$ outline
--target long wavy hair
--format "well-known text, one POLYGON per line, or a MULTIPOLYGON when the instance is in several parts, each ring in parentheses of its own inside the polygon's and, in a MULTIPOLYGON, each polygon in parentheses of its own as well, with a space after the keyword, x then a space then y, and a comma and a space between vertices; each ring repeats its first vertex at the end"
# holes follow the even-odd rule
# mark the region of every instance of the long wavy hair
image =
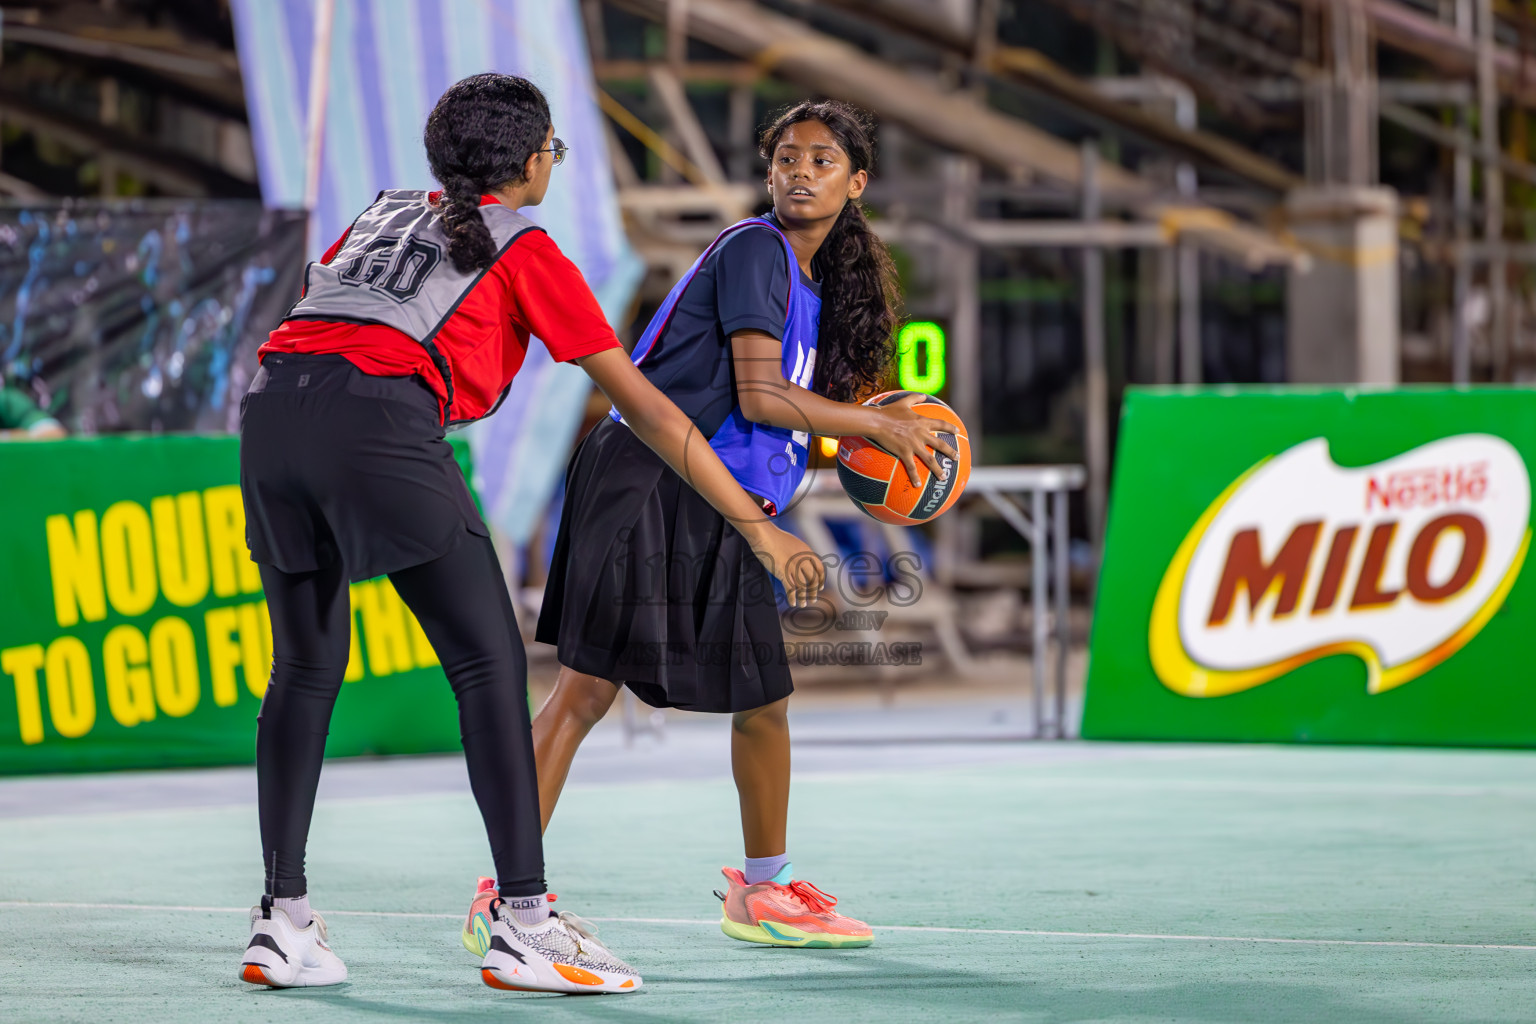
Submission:
POLYGON ((467 77, 450 87, 438 101, 427 120, 423 139, 430 169, 444 189, 439 208, 445 230, 449 237, 449 259, 462 274, 489 268, 496 258, 495 243, 479 211, 480 195, 504 186, 522 183, 526 162, 543 144, 552 122, 544 94, 528 80, 507 74, 485 73, 467 77))
MULTIPOLYGON (((894 338, 898 323, 899 290, 895 266, 886 247, 869 226, 862 202, 849 198, 814 259, 821 276, 822 301, 814 391, 838 402, 857 401, 880 389, 887 381, 894 352, 894 338)), ((769 161, 787 128, 801 122, 818 122, 826 126, 850 160, 850 175, 872 167, 874 155, 873 129, 870 116, 857 107, 838 101, 803 101, 781 112, 760 136, 759 154, 769 161)))

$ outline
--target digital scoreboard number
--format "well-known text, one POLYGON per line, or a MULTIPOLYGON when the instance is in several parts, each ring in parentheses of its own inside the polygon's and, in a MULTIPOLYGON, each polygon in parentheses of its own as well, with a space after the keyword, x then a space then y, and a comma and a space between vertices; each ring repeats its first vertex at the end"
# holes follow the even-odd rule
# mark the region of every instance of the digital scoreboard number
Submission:
POLYGON ((936 322, 916 321, 904 325, 898 336, 898 378, 901 389, 937 395, 946 384, 946 337, 944 329, 936 322))

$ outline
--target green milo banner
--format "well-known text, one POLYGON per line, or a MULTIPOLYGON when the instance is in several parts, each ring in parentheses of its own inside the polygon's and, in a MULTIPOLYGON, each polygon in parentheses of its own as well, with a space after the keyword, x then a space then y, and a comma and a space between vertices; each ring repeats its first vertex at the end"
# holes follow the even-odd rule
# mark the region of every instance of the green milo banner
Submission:
POLYGON ((1083 736, 1107 739, 1247 740, 1536 746, 1536 583, 1527 564, 1531 535, 1531 465, 1536 464, 1536 391, 1491 388, 1470 390, 1132 390, 1125 404, 1090 656, 1083 736))
MULTIPOLYGON (((248 559, 238 478, 238 440, 232 437, 154 436, 0 444, 0 773, 246 763, 254 758, 255 719, 270 670, 270 628, 256 565, 248 559)), ((350 662, 328 741, 328 755, 411 753, 457 749, 456 705, 427 639, 386 578, 352 585, 353 635, 350 662)))

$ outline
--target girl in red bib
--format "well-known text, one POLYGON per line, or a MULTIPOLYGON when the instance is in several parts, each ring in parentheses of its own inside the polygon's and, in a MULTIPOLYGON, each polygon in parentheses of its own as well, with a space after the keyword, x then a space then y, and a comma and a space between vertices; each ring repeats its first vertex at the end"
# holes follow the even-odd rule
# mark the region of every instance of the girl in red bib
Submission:
POLYGON ((480 952, 483 980, 497 988, 564 992, 635 991, 641 976, 604 948, 574 914, 552 915, 545 896, 538 790, 527 703, 525 654, 496 555, 443 433, 449 426, 486 416, 502 401, 535 334, 558 360, 580 364, 624 415, 635 434, 718 510, 797 601, 810 601, 822 584, 825 569, 804 544, 774 527, 679 411, 629 360, 579 273, 544 232, 516 210, 541 202, 553 168, 566 155, 539 90, 519 77, 484 73, 455 84, 439 101, 425 126, 427 157, 443 191, 385 191, 306 274, 304 294, 261 351, 261 367, 242 405, 241 475, 251 552, 260 569, 273 627, 273 672, 258 719, 257 769, 266 894, 251 915, 252 932, 239 975, 248 982, 277 987, 338 984, 347 970, 327 942, 325 923, 309 909, 303 859, 330 716, 347 665, 351 627, 348 583, 387 574, 429 638, 457 698, 471 786, 485 824, 498 877, 480 952))

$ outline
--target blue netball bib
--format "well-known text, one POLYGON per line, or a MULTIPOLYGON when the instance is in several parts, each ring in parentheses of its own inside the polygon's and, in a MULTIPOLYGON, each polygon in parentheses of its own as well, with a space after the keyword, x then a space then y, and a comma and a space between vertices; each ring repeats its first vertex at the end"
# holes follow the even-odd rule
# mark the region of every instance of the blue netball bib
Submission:
MULTIPOLYGON (((770 516, 787 507, 807 468, 809 456, 809 431, 769 426, 748 420, 736 404, 709 440, 712 448, 744 489, 766 500, 770 516)), ((789 267, 789 282, 764 282, 764 287, 788 287, 786 323, 782 340, 782 372, 785 380, 810 390, 814 379, 821 300, 801 279, 797 260, 787 238, 776 224, 764 218, 748 218, 724 230, 670 292, 635 347, 632 358, 637 365, 641 363, 665 329, 675 307, 703 263, 727 239, 744 228, 760 225, 772 229, 784 245, 789 267)), ((616 409, 609 413, 614 420, 623 422, 616 409)))

